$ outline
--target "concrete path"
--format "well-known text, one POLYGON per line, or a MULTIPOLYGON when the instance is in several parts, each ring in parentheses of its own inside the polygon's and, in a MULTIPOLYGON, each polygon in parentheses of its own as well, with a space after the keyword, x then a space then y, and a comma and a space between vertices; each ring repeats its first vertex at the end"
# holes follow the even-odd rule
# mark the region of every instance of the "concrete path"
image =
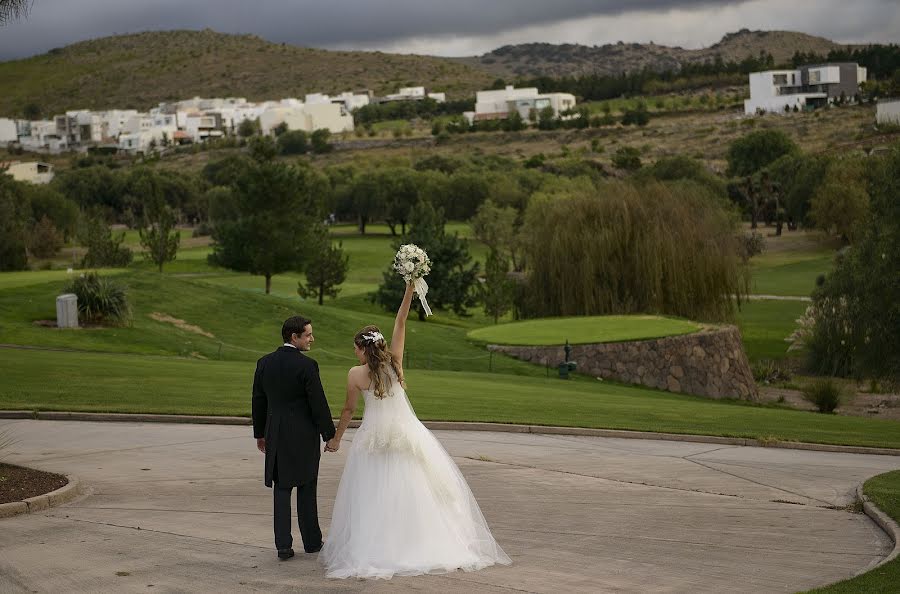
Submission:
MULTIPOLYGON (((900 467, 900 457, 802 451, 664 441, 484 432, 435 432, 463 470, 498 541, 513 558, 514 565, 475 572, 374 581, 326 579, 314 556, 301 554, 286 563, 276 560, 271 539, 271 492, 261 482, 262 461, 246 426, 30 421, 0 421, 18 440, 5 461, 79 476, 93 493, 61 508, 0 520, 0 592, 188 592, 275 591, 346 592, 792 592, 849 577, 875 564, 889 552, 892 542, 864 515, 848 511, 856 484, 870 476, 900 467)), ((326 533, 347 444, 340 453, 324 455, 320 481, 320 516, 326 533)))

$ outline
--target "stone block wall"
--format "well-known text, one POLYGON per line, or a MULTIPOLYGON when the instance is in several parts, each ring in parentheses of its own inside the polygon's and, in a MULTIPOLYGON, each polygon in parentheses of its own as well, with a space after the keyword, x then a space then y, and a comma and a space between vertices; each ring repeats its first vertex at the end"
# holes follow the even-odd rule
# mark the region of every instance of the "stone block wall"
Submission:
MULTIPOLYGON (((707 327, 695 333, 658 339, 623 342, 571 345, 571 359, 578 364, 577 371, 597 377, 671 391, 714 398, 731 398, 756 401, 759 393, 743 347, 739 330, 733 326, 707 327)), ((490 345, 489 349, 534 363, 554 367, 564 360, 564 347, 490 345)))

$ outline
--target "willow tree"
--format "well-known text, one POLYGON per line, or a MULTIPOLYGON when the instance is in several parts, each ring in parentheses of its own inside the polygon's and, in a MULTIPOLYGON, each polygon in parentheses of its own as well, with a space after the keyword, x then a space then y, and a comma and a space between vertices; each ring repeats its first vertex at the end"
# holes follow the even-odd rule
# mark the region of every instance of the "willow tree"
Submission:
POLYGON ((31 4, 31 0, 0 0, 0 25, 4 24, 13 20, 26 16, 31 4))
POLYGON ((675 315, 700 320, 722 320, 730 318, 739 299, 747 293, 749 274, 740 260, 736 242, 736 219, 709 190, 693 182, 656 183, 605 182, 598 185, 586 183, 572 184, 555 194, 535 194, 526 212, 527 270, 529 303, 525 304, 526 313, 536 316, 592 315, 646 313, 675 315))

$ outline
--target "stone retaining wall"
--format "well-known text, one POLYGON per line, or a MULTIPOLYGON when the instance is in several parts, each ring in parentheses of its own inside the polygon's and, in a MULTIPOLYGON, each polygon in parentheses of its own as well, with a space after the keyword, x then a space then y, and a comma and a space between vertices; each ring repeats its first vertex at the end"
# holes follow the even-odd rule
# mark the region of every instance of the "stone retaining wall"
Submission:
MULTIPOLYGON (((579 364, 576 371, 598 377, 665 390, 714 398, 734 398, 754 401, 758 399, 758 391, 744 351, 739 330, 732 325, 704 329, 692 334, 640 341, 572 345, 571 359, 579 364)), ((541 347, 490 345, 490 349, 533 363, 555 367, 564 360, 563 346, 541 347)))

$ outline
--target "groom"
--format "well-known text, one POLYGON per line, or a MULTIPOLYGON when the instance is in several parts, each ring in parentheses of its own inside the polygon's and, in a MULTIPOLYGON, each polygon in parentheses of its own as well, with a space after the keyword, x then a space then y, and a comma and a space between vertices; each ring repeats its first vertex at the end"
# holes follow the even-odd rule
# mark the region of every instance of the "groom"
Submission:
POLYGON ((321 382, 317 362, 302 353, 310 350, 314 338, 311 320, 298 316, 285 320, 282 329, 283 346, 259 359, 254 377, 252 396, 253 429, 258 449, 265 454, 265 486, 274 488, 274 533, 278 557, 283 560, 293 557, 290 498, 293 488, 297 487, 297 507, 299 528, 305 551, 312 554, 322 548, 322 534, 318 523, 316 486, 321 452, 320 438, 336 451, 338 443, 334 443, 335 428, 321 382))

